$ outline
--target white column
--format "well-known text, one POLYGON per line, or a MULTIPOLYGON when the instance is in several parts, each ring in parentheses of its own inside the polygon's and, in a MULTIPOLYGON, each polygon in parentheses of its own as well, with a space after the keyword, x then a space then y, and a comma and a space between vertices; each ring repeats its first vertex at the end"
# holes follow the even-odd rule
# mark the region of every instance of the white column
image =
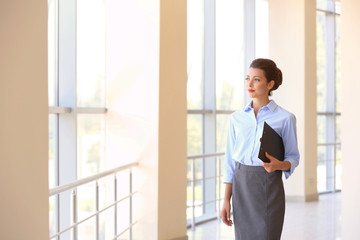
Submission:
POLYGON ((187 97, 186 93, 187 73, 187 0, 160 0, 160 60, 159 83, 159 159, 158 172, 159 176, 158 215, 159 219, 158 224, 158 240, 173 239, 187 239, 186 232, 186 189, 187 183, 186 179, 187 171, 187 130, 186 126, 187 122, 187 97))
POLYGON ((48 176, 48 125, 47 68, 47 1, 39 0, 32 1, 10 0, 0 1, 0 34, 1 38, 0 45, 0 107, 1 111, 0 126, 0 190, 1 194, 0 203, 0 239, 49 240, 49 203, 48 176))
POLYGON ((360 48, 359 44, 360 40, 360 28, 357 24, 360 20, 360 16, 357 11, 360 7, 360 2, 355 0, 341 1, 342 14, 341 15, 341 43, 342 65, 341 69, 342 75, 341 79, 342 93, 342 114, 341 118, 342 150, 342 233, 342 239, 357 239, 359 238, 360 208, 360 188, 359 159, 358 155, 360 143, 360 127, 359 122, 360 114, 357 110, 360 85, 359 74, 360 58, 359 60, 360 48))
POLYGON ((317 129, 316 124, 317 120, 316 99, 316 0, 295 0, 291 1, 273 0, 269 0, 269 57, 274 60, 282 71, 283 75, 283 85, 278 90, 274 91, 274 98, 277 103, 289 111, 295 114, 297 121, 297 131, 298 143, 300 154, 300 163, 294 173, 289 179, 285 181, 285 191, 287 196, 287 200, 295 200, 306 201, 318 199, 316 179, 317 181, 317 129))
MULTIPOLYGON (((64 107, 69 107, 73 109, 71 113, 63 114, 59 114, 59 127, 62 129, 59 132, 59 186, 75 181, 77 178, 77 141, 76 137, 77 135, 76 104, 76 24, 76 2, 72 0, 58 1, 59 7, 59 33, 58 46, 59 62, 58 66, 59 96, 59 106, 64 107)), ((59 195, 59 230, 64 229, 72 224, 71 201, 71 191, 67 191, 59 195)), ((65 240, 70 239, 71 231, 68 231, 60 236, 61 240, 65 240)))

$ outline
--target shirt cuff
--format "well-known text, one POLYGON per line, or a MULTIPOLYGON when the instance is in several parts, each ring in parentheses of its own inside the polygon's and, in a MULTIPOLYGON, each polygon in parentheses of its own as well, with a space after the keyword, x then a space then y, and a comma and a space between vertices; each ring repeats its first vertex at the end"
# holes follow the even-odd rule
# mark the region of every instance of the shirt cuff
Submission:
POLYGON ((222 182, 227 183, 232 183, 233 181, 233 175, 230 176, 229 174, 228 176, 224 176, 224 181, 222 182))
POLYGON ((291 166, 289 170, 288 171, 284 171, 285 177, 287 179, 291 176, 294 171, 294 170, 297 166, 298 165, 298 161, 297 161, 293 159, 287 159, 283 161, 285 161, 290 162, 291 166))

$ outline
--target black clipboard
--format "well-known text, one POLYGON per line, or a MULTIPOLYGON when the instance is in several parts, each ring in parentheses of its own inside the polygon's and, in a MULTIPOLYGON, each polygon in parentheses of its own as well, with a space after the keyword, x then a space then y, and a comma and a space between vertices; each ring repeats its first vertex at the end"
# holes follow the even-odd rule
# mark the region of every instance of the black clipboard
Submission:
POLYGON ((281 161, 285 160, 284 159, 284 151, 285 153, 283 141, 280 135, 264 121, 264 125, 262 137, 261 136, 260 141, 261 143, 259 152, 258 157, 260 159, 264 162, 270 162, 270 160, 265 156, 265 152, 281 161))

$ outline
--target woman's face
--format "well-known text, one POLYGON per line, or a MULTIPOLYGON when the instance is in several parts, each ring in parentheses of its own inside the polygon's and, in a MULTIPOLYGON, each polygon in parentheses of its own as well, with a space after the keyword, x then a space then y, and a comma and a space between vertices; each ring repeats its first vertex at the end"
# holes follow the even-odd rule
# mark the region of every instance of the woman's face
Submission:
POLYGON ((268 98, 268 95, 270 90, 273 86, 274 85, 274 81, 267 82, 264 72, 262 69, 254 68, 249 68, 248 73, 246 76, 246 87, 250 98, 256 98, 261 99, 268 98))

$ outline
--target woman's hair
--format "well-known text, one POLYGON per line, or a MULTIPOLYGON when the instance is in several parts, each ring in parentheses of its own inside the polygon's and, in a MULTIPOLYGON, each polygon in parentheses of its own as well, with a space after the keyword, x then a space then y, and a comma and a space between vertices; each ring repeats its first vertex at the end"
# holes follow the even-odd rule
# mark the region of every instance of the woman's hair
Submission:
POLYGON ((272 89, 270 89, 269 94, 270 96, 272 91, 277 89, 282 83, 282 73, 280 69, 276 66, 275 62, 269 59, 258 58, 258 59, 253 60, 251 64, 250 63, 250 68, 256 68, 260 69, 264 71, 267 82, 274 80, 274 85, 272 89))

